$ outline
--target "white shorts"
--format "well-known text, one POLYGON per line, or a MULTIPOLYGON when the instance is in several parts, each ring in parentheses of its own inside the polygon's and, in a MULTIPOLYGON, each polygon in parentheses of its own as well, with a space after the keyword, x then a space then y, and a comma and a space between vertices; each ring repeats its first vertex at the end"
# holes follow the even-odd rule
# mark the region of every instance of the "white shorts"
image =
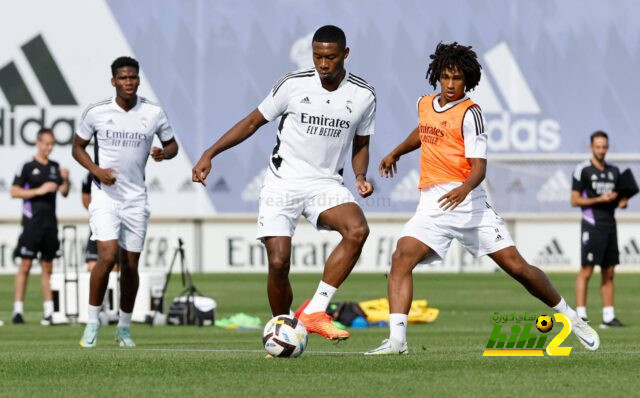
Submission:
POLYGON ((513 241, 507 229, 504 221, 486 201, 486 194, 482 188, 475 188, 455 210, 444 211, 439 208, 437 199, 459 185, 461 183, 437 184, 423 190, 416 213, 407 223, 404 227, 400 237, 412 237, 422 242, 435 251, 436 255, 428 257, 424 262, 428 263, 444 259, 452 240, 456 239, 475 257, 493 253, 514 245, 513 241))
POLYGON ((102 191, 94 187, 92 191, 91 200, 89 207, 90 219, 90 225, 92 233, 91 239, 101 241, 118 240, 119 246, 128 251, 141 253, 142 251, 147 229, 148 220, 150 212, 148 203, 132 204, 114 200, 102 191))
POLYGON ((346 187, 337 181, 331 180, 320 180, 305 184, 293 185, 282 182, 274 182, 275 176, 268 175, 260 193, 257 240, 272 236, 293 236, 300 215, 304 215, 307 220, 318 230, 327 229, 318 225, 318 218, 323 211, 345 203, 357 203, 352 194, 346 187))

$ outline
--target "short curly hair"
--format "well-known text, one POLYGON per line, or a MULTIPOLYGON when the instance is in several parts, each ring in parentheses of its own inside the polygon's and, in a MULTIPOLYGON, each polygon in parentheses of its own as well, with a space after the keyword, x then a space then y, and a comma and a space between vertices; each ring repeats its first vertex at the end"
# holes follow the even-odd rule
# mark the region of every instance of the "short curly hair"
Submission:
POLYGON ((443 44, 441 41, 437 46, 434 54, 430 55, 431 62, 428 67, 426 78, 431 85, 436 88, 442 72, 445 68, 457 69, 463 73, 465 81, 465 91, 473 90, 478 84, 480 80, 482 67, 477 59, 477 54, 473 51, 471 46, 466 46, 460 45, 456 42, 449 44, 443 44))

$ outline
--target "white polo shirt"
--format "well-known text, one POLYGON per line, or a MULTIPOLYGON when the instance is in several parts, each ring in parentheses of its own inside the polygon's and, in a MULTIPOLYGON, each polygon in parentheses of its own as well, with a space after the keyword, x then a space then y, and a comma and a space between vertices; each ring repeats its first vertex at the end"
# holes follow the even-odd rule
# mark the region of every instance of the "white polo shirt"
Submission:
POLYGON ((309 69, 289 73, 279 80, 257 109, 270 121, 280 118, 276 142, 269 164, 270 174, 278 179, 294 183, 306 180, 331 179, 341 182, 346 155, 351 147, 355 135, 364 136, 374 134, 376 105, 375 92, 372 86, 362 79, 348 72, 335 91, 328 91, 323 88, 319 77, 315 69, 309 69))
POLYGON ((98 102, 87 107, 81 117, 79 126, 76 133, 81 139, 90 140, 94 136, 94 162, 102 168, 112 168, 117 171, 115 184, 108 186, 94 180, 94 188, 100 189, 114 200, 125 201, 129 203, 145 203, 147 198, 144 168, 149 157, 154 135, 158 135, 160 141, 165 142, 173 138, 174 134, 163 109, 157 104, 139 96, 136 105, 127 112, 117 105, 114 97, 98 102))

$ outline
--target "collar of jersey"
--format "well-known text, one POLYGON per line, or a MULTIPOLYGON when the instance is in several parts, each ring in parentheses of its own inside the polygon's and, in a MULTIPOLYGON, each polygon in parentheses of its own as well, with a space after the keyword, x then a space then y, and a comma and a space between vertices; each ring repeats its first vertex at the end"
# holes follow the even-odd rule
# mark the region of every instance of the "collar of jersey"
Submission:
POLYGON ((128 111, 126 111, 117 104, 116 100, 116 96, 114 95, 111 100, 112 105, 118 110, 124 113, 127 113, 135 109, 140 105, 141 101, 140 100, 141 98, 138 94, 137 96, 137 100, 135 105, 128 111))
POLYGON ((339 84, 335 91, 329 91, 327 90, 323 87, 316 69, 314 67, 314 79, 317 84, 320 88, 322 90, 328 93, 334 92, 338 90, 344 85, 346 84, 348 79, 349 73, 345 67, 345 75, 341 82, 339 84))
POLYGON ((469 98, 466 93, 461 99, 454 101, 449 102, 442 107, 439 105, 438 98, 439 98, 441 94, 438 94, 434 97, 433 102, 433 107, 436 112, 443 112, 468 99, 469 98))

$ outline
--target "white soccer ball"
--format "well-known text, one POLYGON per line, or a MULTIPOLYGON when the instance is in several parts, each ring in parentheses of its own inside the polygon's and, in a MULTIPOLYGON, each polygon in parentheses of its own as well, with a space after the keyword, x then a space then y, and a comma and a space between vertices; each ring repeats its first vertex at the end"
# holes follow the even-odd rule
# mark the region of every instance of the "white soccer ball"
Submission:
POLYGON ((263 335, 263 344, 266 351, 274 357, 299 357, 304 351, 307 344, 307 331, 303 324, 297 318, 287 315, 278 315, 268 321, 264 328, 263 335))

